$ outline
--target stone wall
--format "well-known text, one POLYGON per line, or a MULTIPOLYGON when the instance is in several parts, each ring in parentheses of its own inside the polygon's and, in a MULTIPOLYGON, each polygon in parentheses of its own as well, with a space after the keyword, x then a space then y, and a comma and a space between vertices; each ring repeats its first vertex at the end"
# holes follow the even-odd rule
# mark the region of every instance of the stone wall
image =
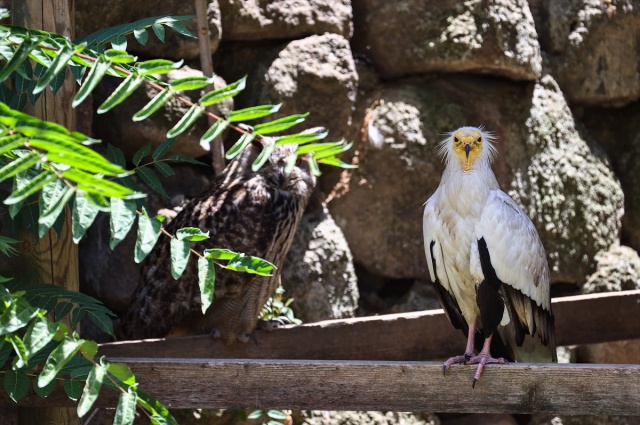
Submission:
MULTIPOLYGON (((494 167, 502 188, 518 201, 532 218, 546 247, 554 284, 579 292, 586 282, 590 293, 601 279, 606 274, 619 263, 602 263, 604 253, 623 250, 629 264, 638 264, 640 237, 640 145, 640 1, 562 0, 394 0, 209 0, 209 11, 214 67, 220 78, 228 83, 248 74, 248 89, 229 108, 284 101, 280 114, 311 112, 307 125, 328 127, 332 141, 343 137, 356 142, 359 168, 352 174, 348 192, 330 201, 327 208, 311 210, 292 252, 291 271, 283 274, 297 285, 289 290, 300 300, 301 315, 312 320, 354 315, 360 290, 360 314, 394 311, 432 305, 432 292, 422 290, 427 274, 422 241, 422 205, 437 187, 443 166, 434 151, 443 134, 463 125, 482 125, 497 135, 498 158, 494 167), (308 290, 297 287, 310 278, 308 290), (318 305, 319 296, 332 302, 318 305)), ((79 37, 100 28, 152 15, 193 13, 192 2, 158 0, 151 2, 109 2, 108 10, 98 1, 76 2, 79 37)), ((94 135, 132 152, 141 144, 163 140, 149 140, 149 134, 163 134, 177 118, 169 107, 162 116, 144 124, 130 122, 131 107, 125 104, 103 117, 94 117, 94 135), (155 131, 140 131, 145 124, 155 131)), ((198 68, 197 41, 171 36, 165 46, 151 41, 147 47, 129 45, 141 58, 162 57, 184 59, 191 68, 198 68)), ((85 274, 86 291, 104 294, 109 284, 104 278, 85 274)), ((340 171, 326 169, 320 181, 321 199, 331 191, 340 171)), ((181 141, 182 151, 200 156, 198 130, 181 141)), ((84 250, 84 262, 110 253, 84 250)), ((172 190, 175 196, 194 190, 177 184, 172 190)), ((629 279, 637 286, 639 270, 633 267, 629 279)), ((143 102, 148 93, 140 92, 130 105, 143 102)))

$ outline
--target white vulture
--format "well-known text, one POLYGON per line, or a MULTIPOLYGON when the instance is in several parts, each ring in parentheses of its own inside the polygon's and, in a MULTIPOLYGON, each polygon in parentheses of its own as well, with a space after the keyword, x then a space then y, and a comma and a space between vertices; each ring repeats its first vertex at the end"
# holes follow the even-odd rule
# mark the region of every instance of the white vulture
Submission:
POLYGON ((438 148, 446 166, 438 188, 425 204, 423 223, 425 251, 431 280, 435 284, 443 308, 454 327, 463 331, 467 337, 465 354, 448 359, 443 366, 443 374, 453 364, 478 364, 473 381, 474 388, 486 363, 505 363, 509 360, 531 362, 556 362, 553 316, 550 303, 550 276, 544 248, 532 222, 512 198, 501 190, 491 167, 496 151, 492 143, 494 135, 474 127, 463 127, 450 133, 438 148), (492 357, 492 351, 499 352, 503 357, 492 357), (499 337, 491 341, 496 331, 499 337))

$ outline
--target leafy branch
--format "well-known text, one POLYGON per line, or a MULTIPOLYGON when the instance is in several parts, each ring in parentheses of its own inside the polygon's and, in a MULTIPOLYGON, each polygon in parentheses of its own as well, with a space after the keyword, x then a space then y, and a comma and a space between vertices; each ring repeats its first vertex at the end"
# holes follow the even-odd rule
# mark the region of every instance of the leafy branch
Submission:
MULTIPOLYGON (((103 50, 86 43, 76 44, 58 34, 24 29, 19 27, 0 27, 0 55, 8 61, 0 73, 0 83, 16 73, 23 78, 34 80, 33 95, 38 95, 50 84, 54 90, 59 83, 59 76, 64 74, 65 67, 69 66, 76 77, 80 87, 72 103, 74 107, 82 103, 95 88, 105 75, 121 78, 122 82, 98 108, 97 113, 105 113, 124 101, 143 83, 157 90, 156 96, 132 117, 134 121, 144 120, 160 109, 165 103, 174 98, 190 107, 183 117, 167 132, 167 138, 176 137, 191 127, 199 117, 206 114, 217 121, 201 136, 200 144, 207 149, 211 141, 229 127, 242 135, 226 155, 227 160, 234 158, 254 139, 260 140, 267 148, 264 154, 253 163, 254 170, 260 168, 267 160, 275 145, 284 144, 298 144, 298 149, 289 160, 293 165, 299 155, 308 160, 314 173, 320 174, 318 163, 346 168, 351 167, 336 156, 349 149, 352 145, 343 140, 331 143, 313 144, 329 134, 323 129, 273 137, 272 134, 283 132, 304 121, 306 114, 297 114, 252 126, 243 123, 264 118, 279 111, 281 105, 262 105, 233 111, 226 117, 221 117, 205 109, 237 95, 246 87, 246 77, 226 86, 206 93, 196 102, 191 102, 179 93, 186 91, 200 90, 213 83, 213 78, 202 76, 192 76, 164 82, 155 78, 180 67, 183 63, 160 59, 137 62, 137 58, 126 52, 126 45, 117 37, 106 38, 114 48, 103 50), (28 59, 33 59, 41 68, 41 72, 30 76, 27 70, 30 66, 28 59)), ((152 24, 145 22, 157 31, 162 22, 156 21, 152 24)), ((139 39, 145 39, 140 29, 132 29, 139 39)), ((135 28, 135 22, 127 28, 135 28)), ((174 30, 177 23, 172 22, 174 30)))
MULTIPOLYGON (((23 285, 11 282, 8 286, 0 285, 0 367, 4 366, 14 352, 10 368, 0 372, 4 377, 4 387, 11 399, 17 402, 26 396, 33 382, 33 391, 43 399, 51 394, 61 381, 68 397, 78 402, 77 413, 81 417, 87 414, 97 399, 103 383, 121 393, 116 411, 127 419, 120 423, 132 423, 136 406, 140 406, 154 424, 176 424, 175 420, 161 403, 138 389, 134 374, 126 364, 112 363, 103 358, 96 360, 98 345, 93 341, 82 339, 59 320, 73 311, 101 312, 106 328, 111 329, 110 317, 114 315, 98 301, 90 297, 52 285, 23 285), (58 321, 52 323, 45 317, 49 313, 54 313, 58 321), (68 300, 75 300, 79 303, 74 308, 68 300), (36 305, 47 305, 50 308, 41 308, 36 305), (9 290, 8 287, 25 289, 9 290), (44 361, 43 368, 37 366, 44 361), (35 305, 30 304, 29 298, 35 305)), ((76 322, 81 318, 78 314, 72 314, 76 322)))

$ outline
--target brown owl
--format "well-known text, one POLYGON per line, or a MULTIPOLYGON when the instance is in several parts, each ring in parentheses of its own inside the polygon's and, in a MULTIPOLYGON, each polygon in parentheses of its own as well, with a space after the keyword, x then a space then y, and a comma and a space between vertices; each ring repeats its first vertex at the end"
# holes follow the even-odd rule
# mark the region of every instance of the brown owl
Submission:
POLYGON ((297 149, 295 145, 278 145, 270 158, 256 173, 250 168, 263 148, 262 142, 254 141, 215 178, 210 188, 198 197, 188 202, 165 228, 172 234, 182 227, 197 227, 210 234, 210 239, 192 244, 192 248, 200 253, 209 248, 225 248, 266 259, 277 267, 272 276, 264 277, 227 270, 216 266, 214 301, 205 314, 201 312, 196 259, 192 257, 182 277, 177 281, 172 278, 170 270, 170 246, 167 239, 161 239, 143 264, 141 281, 134 293, 127 313, 120 327, 120 338, 133 339, 163 337, 169 334, 194 334, 211 333, 228 344, 249 339, 256 327, 260 311, 279 285, 281 268, 295 231, 315 185, 315 179, 306 161, 300 161, 289 174, 285 173, 287 157, 297 149))

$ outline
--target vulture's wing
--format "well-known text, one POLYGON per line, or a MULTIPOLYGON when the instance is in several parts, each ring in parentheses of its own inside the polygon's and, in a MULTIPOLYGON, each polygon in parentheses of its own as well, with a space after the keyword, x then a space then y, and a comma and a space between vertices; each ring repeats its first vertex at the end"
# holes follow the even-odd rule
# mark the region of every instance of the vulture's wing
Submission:
POLYGON ((440 192, 436 191, 432 197, 426 203, 423 218, 423 231, 425 252, 428 265, 429 275, 436 288, 440 302, 446 314, 450 321, 456 329, 460 329, 466 336, 468 332, 468 325, 462 314, 461 310, 458 303, 452 293, 446 272, 444 268, 443 250, 438 237, 438 233, 443 231, 444 225, 441 216, 437 210, 435 200, 440 192))
POLYGON ((477 252, 484 277, 494 276, 500 284, 499 290, 509 315, 509 324, 502 322, 505 327, 501 334, 507 344, 516 343, 511 347, 516 353, 516 358, 535 361, 556 360, 553 327, 553 318, 550 305, 549 271, 545 252, 535 227, 528 217, 510 196, 499 190, 493 190, 489 196, 480 220, 476 228, 477 252))

